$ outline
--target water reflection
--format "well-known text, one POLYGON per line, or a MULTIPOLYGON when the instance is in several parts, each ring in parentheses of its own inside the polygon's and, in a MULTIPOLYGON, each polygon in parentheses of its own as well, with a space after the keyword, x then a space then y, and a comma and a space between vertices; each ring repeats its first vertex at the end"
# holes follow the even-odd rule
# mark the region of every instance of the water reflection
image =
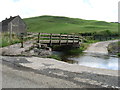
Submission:
POLYGON ((55 55, 61 56, 59 57, 63 60, 60 60, 71 64, 78 64, 78 61, 70 59, 67 58, 78 57, 75 55, 66 55, 65 53, 56 51, 51 52, 55 55))
POLYGON ((85 53, 82 55, 73 56, 65 55, 65 54, 61 52, 56 52, 58 53, 55 52, 53 53, 58 55, 63 59, 61 60, 69 63, 77 64, 90 67, 100 68, 107 69, 116 70, 120 70, 120 66, 119 68, 118 63, 120 64, 120 59, 119 59, 116 57, 112 57, 108 55, 95 54, 85 53))
POLYGON ((84 56, 69 58, 67 59, 78 61, 79 66, 80 65, 92 67, 101 68, 114 70, 118 70, 118 60, 120 60, 116 57, 104 56, 100 55, 102 56, 99 56, 85 55, 84 56))

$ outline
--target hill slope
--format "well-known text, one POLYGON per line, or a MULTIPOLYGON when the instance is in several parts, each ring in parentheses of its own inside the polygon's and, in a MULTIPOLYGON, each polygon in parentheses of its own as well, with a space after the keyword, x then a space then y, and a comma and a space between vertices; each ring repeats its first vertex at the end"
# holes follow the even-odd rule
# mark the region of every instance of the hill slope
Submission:
POLYGON ((114 31, 118 31, 118 24, 116 23, 111 23, 102 21, 90 20, 86 20, 75 18, 62 17, 58 16, 50 16, 44 15, 46 16, 42 16, 29 18, 24 19, 24 20, 28 26, 28 31, 33 32, 38 32, 53 33, 73 33, 86 32, 101 31, 107 30, 114 31))

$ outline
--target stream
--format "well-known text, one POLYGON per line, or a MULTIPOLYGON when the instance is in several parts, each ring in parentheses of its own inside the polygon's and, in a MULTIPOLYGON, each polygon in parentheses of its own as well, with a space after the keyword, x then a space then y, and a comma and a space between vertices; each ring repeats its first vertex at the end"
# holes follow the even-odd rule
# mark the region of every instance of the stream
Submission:
POLYGON ((72 55, 74 56, 67 55, 63 54, 65 53, 59 52, 54 51, 53 53, 57 55, 59 55, 62 60, 62 61, 73 64, 78 64, 84 66, 92 67, 97 68, 107 69, 114 70, 120 70, 120 66, 119 68, 118 63, 120 63, 120 59, 114 56, 105 55, 95 54, 91 54, 85 53, 81 55, 82 54, 78 55, 72 55))
POLYGON ((53 51, 53 54, 58 55, 59 55, 62 60, 62 61, 67 62, 73 64, 78 64, 84 66, 98 68, 105 69, 116 70, 120 70, 120 65, 119 67, 120 62, 120 58, 119 58, 115 56, 108 55, 108 52, 106 48, 107 47, 109 43, 114 42, 116 42, 116 40, 112 41, 110 41, 98 42, 90 45, 87 50, 85 50, 83 54, 75 55, 67 55, 62 52, 59 52, 53 51))

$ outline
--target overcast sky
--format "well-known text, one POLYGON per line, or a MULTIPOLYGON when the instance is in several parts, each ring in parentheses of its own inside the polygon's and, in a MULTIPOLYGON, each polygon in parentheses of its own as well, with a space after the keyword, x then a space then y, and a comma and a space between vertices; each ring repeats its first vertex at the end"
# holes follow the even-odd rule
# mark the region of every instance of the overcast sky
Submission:
POLYGON ((76 18, 80 18, 90 20, 99 20, 111 22, 115 22, 118 21, 118 1, 120 1, 120 0, 0 0, 0 12, 1 10, 0 17, 0 21, 1 21, 7 17, 19 15, 23 18, 34 17, 34 16, 49 15, 60 16, 64 16, 76 18))

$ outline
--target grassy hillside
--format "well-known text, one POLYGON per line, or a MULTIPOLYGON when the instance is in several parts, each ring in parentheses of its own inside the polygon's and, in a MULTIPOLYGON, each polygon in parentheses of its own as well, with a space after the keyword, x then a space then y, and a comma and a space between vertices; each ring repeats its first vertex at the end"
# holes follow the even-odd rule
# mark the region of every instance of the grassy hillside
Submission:
POLYGON ((28 31, 33 32, 38 32, 53 33, 75 33, 86 32, 101 31, 107 30, 114 31, 118 31, 118 24, 116 23, 111 23, 102 21, 90 20, 86 20, 75 18, 62 17, 58 16, 40 16, 38 17, 27 18, 23 20, 26 22, 28 26, 28 31))

